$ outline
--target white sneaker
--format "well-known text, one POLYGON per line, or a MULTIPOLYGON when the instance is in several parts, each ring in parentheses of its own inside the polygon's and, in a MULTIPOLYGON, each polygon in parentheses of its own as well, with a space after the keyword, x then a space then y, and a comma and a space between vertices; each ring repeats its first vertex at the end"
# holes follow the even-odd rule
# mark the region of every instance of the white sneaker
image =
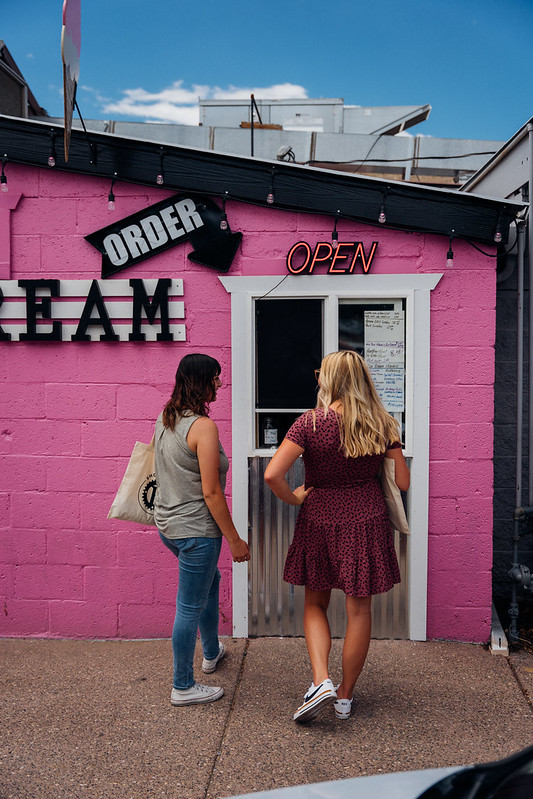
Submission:
POLYGON ((171 704, 175 706, 212 702, 222 697, 224 693, 223 687, 209 686, 195 683, 190 688, 183 690, 173 688, 171 694, 171 704))
POLYGON ((296 712, 293 717, 294 721, 300 722, 310 720, 315 717, 328 705, 332 703, 337 699, 337 695, 331 679, 327 678, 318 687, 312 683, 304 698, 303 702, 296 712))
POLYGON ((351 712, 353 699, 337 699, 334 703, 335 717, 341 720, 345 720, 349 719, 351 712))
POLYGON ((221 659, 225 656, 226 652, 225 645, 219 641, 219 651, 218 656, 210 660, 203 658, 202 669, 204 673, 212 673, 215 671, 218 664, 221 659))

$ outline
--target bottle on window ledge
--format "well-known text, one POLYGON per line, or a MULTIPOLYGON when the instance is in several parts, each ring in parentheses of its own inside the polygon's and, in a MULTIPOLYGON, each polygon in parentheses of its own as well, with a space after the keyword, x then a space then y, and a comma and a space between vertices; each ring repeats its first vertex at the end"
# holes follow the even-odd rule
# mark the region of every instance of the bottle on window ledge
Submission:
POLYGON ((263 431, 263 443, 265 447, 275 448, 278 444, 278 430, 274 425, 273 421, 271 417, 266 417, 264 426, 263 431))

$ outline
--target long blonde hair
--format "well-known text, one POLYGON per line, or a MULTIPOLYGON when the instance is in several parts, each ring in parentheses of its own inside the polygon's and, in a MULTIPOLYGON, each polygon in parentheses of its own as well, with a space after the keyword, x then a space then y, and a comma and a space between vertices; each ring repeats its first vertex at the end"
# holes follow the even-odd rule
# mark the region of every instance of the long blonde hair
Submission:
POLYGON ((383 453, 389 444, 400 440, 399 424, 385 409, 375 387, 367 365, 362 357, 349 349, 328 354, 323 359, 320 369, 320 385, 317 397, 316 409, 322 409, 326 415, 332 404, 338 401, 342 404, 342 413, 338 413, 341 443, 341 449, 347 457, 356 457, 383 453))

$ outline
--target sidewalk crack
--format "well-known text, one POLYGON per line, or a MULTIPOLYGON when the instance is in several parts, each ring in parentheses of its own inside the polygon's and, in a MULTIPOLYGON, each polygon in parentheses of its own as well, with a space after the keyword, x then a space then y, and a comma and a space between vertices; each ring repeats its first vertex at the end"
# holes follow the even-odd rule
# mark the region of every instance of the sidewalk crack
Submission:
POLYGON ((525 686, 519 674, 519 670, 514 664, 511 658, 508 658, 509 666, 512 673, 517 683, 520 690, 527 702, 531 711, 533 712, 533 697, 530 693, 526 685, 525 686))
POLYGON ((250 639, 246 639, 245 645, 241 659, 241 662, 235 685, 235 687, 231 701, 230 707, 224 724, 220 738, 208 777, 207 783, 203 795, 203 799, 208 799, 210 788, 212 783, 219 759, 222 754, 223 746, 226 735, 232 716, 236 702, 236 698, 241 682, 244 670, 244 665, 250 642, 250 639))

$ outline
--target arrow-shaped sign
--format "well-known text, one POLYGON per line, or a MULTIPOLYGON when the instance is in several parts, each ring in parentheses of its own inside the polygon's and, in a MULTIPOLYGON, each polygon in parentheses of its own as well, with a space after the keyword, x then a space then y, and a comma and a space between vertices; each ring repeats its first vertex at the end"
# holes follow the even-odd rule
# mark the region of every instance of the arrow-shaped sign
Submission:
POLYGON ((189 239, 194 249, 188 256, 190 260, 221 272, 228 272, 242 237, 242 233, 232 233, 225 215, 211 198, 194 195, 178 194, 86 236, 86 240, 102 253, 102 279, 107 277, 189 239))

